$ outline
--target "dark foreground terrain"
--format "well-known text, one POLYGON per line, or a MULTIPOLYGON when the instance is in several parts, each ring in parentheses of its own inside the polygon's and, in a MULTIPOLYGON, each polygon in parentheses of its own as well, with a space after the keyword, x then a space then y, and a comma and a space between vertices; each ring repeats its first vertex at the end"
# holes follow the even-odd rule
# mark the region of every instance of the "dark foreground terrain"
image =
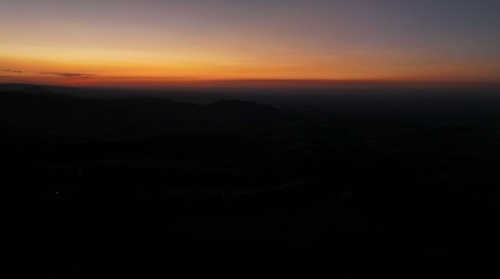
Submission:
POLYGON ((238 100, 222 100, 206 104, 176 102, 161 98, 141 97, 102 99, 74 97, 36 86, 3 85, 0 95, 0 137, 2 185, 2 249, 18 274, 29 272, 57 277, 107 277, 123 273, 145 277, 150 274, 187 275, 212 273, 234 277, 249 275, 255 277, 303 273, 307 276, 383 271, 403 275, 444 273, 460 270, 478 258, 485 265, 494 260, 499 247, 500 197, 500 102, 495 99, 454 100, 447 98, 409 100, 385 97, 366 99, 329 99, 330 103, 307 107, 297 104, 285 107, 238 100))

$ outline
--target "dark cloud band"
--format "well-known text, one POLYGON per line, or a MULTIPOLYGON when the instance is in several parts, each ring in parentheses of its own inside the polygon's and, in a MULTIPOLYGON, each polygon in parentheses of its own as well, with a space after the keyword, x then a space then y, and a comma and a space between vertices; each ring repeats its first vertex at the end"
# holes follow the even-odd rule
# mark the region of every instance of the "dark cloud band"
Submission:
POLYGON ((40 74, 49 75, 55 75, 67 78, 89 78, 94 76, 95 75, 89 74, 79 73, 75 73, 57 72, 39 72, 40 74))
POLYGON ((23 71, 13 70, 9 70, 7 69, 2 71, 13 73, 25 73, 23 71))

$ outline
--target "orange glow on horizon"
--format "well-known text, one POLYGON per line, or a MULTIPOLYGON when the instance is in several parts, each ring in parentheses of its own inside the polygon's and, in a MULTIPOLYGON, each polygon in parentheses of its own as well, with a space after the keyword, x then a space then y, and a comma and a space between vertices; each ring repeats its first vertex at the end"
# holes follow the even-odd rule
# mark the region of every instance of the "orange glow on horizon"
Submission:
POLYGON ((457 63, 419 63, 427 58, 421 55, 393 52, 389 49, 375 49, 367 50, 361 55, 343 48, 335 55, 327 55, 320 53, 263 52, 259 55, 244 53, 239 46, 222 50, 208 48, 202 49, 193 47, 173 48, 168 52, 158 50, 144 51, 107 47, 79 47, 61 48, 34 46, 17 47, 4 45, 0 47, 0 82, 21 82, 78 86, 119 87, 131 86, 136 87, 201 87, 205 86, 218 87, 346 87, 350 88, 363 87, 392 87, 396 86, 455 87, 478 85, 493 87, 500 83, 500 78, 497 74, 498 65, 494 61, 490 63, 483 61, 468 61, 457 63))
POLYGON ((146 87, 179 86, 353 86, 423 86, 458 86, 476 84, 487 86, 500 83, 500 40, 497 35, 499 4, 492 0, 482 5, 461 2, 450 6, 437 7, 429 1, 415 1, 408 3, 361 1, 289 1, 285 3, 270 1, 131 1, 127 0, 93 1, 34 0, 16 1, 0 1, 2 43, 0 45, 0 82, 15 82, 114 87, 129 86, 146 87), (474 12, 474 8, 485 10, 474 12))

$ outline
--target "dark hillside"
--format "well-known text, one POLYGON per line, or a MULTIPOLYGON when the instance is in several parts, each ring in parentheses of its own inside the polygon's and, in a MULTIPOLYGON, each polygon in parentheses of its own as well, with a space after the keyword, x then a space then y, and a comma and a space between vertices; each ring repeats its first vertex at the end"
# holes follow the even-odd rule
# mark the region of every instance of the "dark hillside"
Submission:
POLYGON ((410 266, 417 263, 447 269, 446 261, 485 256, 498 247, 498 219, 500 212, 500 131, 493 120, 468 124, 457 120, 452 124, 427 121, 417 109, 410 118, 400 118, 385 110, 355 111, 277 108, 248 101, 224 100, 206 105, 176 102, 161 98, 85 99, 56 94, 48 89, 36 89, 0 92, 1 170, 5 181, 2 186, 2 209, 6 218, 4 225, 11 241, 3 241, 2 246, 18 254, 40 253, 59 263, 58 270, 74 270, 78 266, 77 251, 95 250, 96 258, 105 261, 108 254, 114 257, 129 256, 138 261, 139 255, 160 253, 162 259, 180 265, 230 263, 234 269, 251 261, 250 252, 264 251, 260 263, 273 260, 276 269, 291 265, 312 266, 327 272, 329 259, 342 262, 345 268, 378 260, 410 266), (227 253, 219 257, 210 254, 213 249, 227 253))

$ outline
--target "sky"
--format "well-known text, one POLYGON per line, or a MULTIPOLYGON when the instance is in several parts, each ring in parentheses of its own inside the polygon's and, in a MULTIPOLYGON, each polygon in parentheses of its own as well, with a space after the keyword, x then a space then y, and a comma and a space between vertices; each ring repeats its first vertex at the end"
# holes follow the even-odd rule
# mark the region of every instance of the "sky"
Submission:
POLYGON ((22 82, 84 86, 136 86, 140 87, 229 85, 318 86, 377 84, 426 84, 434 86, 500 85, 500 0, 232 0, 1 0, 0 5, 0 82, 22 82))

